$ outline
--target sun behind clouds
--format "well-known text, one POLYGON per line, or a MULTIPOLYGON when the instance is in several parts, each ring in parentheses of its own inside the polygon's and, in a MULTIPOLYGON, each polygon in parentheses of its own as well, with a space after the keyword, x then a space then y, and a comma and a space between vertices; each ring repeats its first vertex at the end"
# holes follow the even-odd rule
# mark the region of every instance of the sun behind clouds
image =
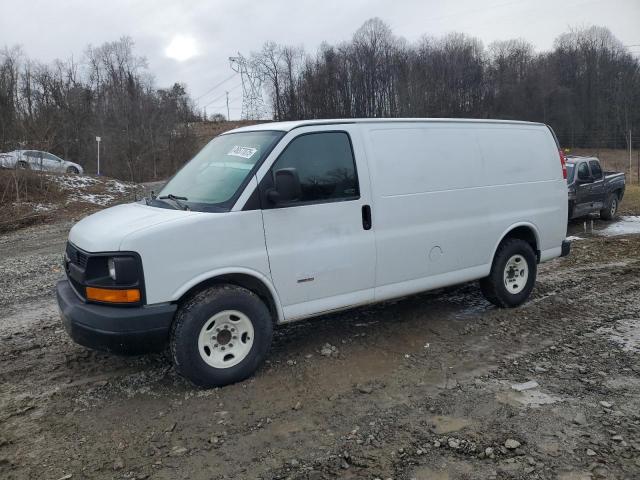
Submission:
POLYGON ((180 62, 185 61, 199 54, 196 40, 192 36, 179 34, 174 36, 168 46, 166 47, 165 52, 166 56, 180 62))

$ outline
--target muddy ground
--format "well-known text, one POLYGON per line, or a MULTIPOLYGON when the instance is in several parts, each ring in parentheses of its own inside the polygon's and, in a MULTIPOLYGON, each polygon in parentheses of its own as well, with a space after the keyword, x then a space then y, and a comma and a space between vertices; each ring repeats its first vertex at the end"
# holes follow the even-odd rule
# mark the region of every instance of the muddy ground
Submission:
POLYGON ((124 358, 90 351, 71 343, 61 327, 53 294, 54 281, 61 275, 60 260, 69 223, 37 226, 0 237, 0 479, 152 478, 229 479, 277 478, 306 479, 480 479, 503 478, 543 479, 640 478, 640 234, 603 237, 583 232, 584 222, 573 222, 570 232, 582 238, 574 242, 572 256, 542 265, 532 300, 516 310, 498 310, 483 300, 475 283, 278 328, 268 363, 250 380, 228 387, 206 391, 194 388, 175 374, 165 355, 124 358), (535 380, 538 386, 518 393, 513 385, 535 380))

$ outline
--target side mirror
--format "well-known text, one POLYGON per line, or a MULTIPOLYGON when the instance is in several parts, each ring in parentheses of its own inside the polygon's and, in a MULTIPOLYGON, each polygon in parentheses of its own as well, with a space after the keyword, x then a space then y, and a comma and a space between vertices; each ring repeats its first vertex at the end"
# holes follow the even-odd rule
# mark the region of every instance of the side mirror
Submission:
POLYGON ((267 191, 267 198, 272 204, 284 203, 296 200, 301 196, 301 188, 299 179, 296 168, 284 168, 274 172, 274 181, 275 187, 267 191))

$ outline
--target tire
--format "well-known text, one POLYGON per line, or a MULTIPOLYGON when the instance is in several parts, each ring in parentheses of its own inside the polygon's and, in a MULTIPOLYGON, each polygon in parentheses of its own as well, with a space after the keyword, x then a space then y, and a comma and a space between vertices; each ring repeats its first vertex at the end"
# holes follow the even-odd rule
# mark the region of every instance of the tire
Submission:
POLYGON ((21 160, 17 162, 15 168, 18 169, 26 170, 30 169, 30 167, 28 163, 22 160, 21 160))
POLYGON ((67 168, 66 173, 69 174, 75 175, 79 174, 78 168, 71 166, 67 168))
POLYGON ((601 219, 606 220, 610 220, 614 219, 617 213, 617 209, 619 204, 619 200, 618 195, 614 193, 615 194, 610 194, 606 201, 605 206, 601 211, 600 209, 600 215, 601 219))
POLYGON ((490 302, 501 308, 512 308, 523 304, 529 297, 534 287, 537 273, 537 260, 533 249, 526 241, 514 238, 508 238, 501 243, 494 257, 489 276, 480 281, 480 285, 483 296, 490 302))
POLYGON ((273 332, 273 320, 267 307, 257 295, 246 289, 233 285, 219 285, 204 290, 195 295, 179 308, 173 323, 170 336, 170 353, 177 372, 198 386, 207 388, 222 386, 238 382, 252 375, 265 359, 271 344, 273 332))

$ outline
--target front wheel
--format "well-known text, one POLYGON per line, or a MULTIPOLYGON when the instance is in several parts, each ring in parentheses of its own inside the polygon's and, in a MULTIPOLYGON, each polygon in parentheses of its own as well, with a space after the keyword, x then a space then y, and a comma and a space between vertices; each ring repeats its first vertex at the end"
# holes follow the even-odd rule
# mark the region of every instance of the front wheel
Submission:
POLYGON ((534 287, 537 271, 537 263, 535 254, 531 246, 525 241, 513 237, 502 242, 495 255, 489 276, 480 281, 481 290, 485 298, 496 306, 503 308, 512 308, 523 304, 529 297, 534 287))
POLYGON ((618 196, 615 194, 611 194, 608 198, 604 208, 600 212, 600 217, 604 220, 611 220, 615 218, 617 211, 619 201, 618 200, 618 196))
POLYGON ((79 170, 75 167, 71 166, 67 168, 66 173, 68 174, 75 175, 79 174, 79 170))
POLYGON ((178 310, 171 332, 170 345, 173 362, 178 372, 198 386, 205 387, 223 386, 243 380, 252 375, 264 360, 271 344, 273 328, 270 312, 262 300, 251 291, 234 285, 221 285, 209 288, 195 295, 178 310))

